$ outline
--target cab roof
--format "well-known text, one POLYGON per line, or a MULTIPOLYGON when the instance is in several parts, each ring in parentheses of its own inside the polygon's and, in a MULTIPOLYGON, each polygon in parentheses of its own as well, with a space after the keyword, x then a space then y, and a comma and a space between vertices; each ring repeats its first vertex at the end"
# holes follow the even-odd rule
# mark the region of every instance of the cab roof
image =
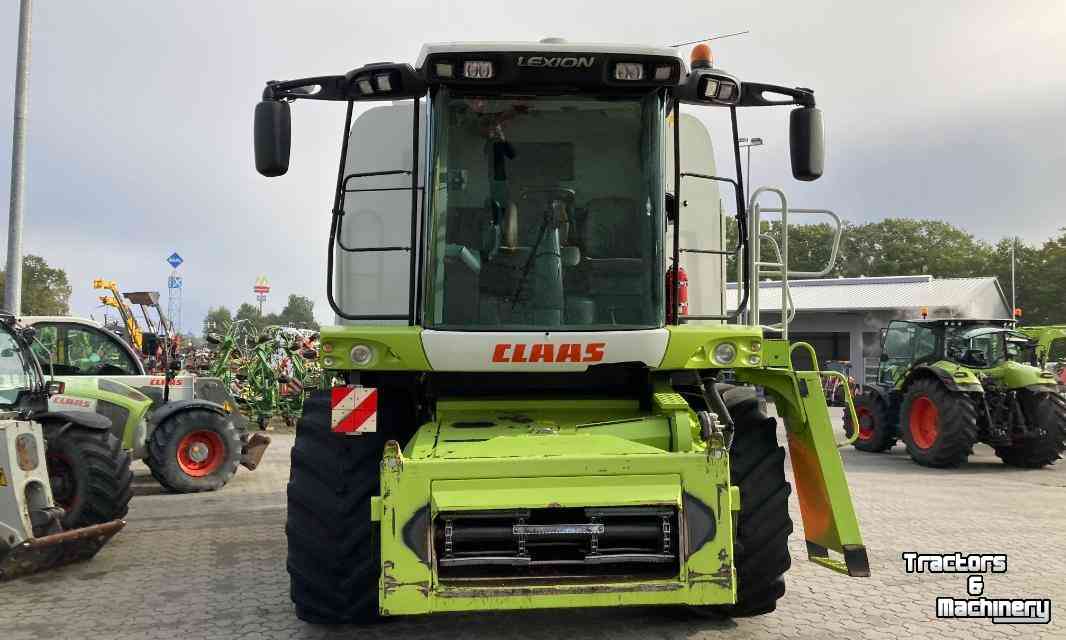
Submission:
POLYGON ((421 68, 429 56, 436 54, 490 53, 518 53, 561 54, 593 53, 647 56, 662 56, 673 57, 680 61, 683 73, 686 68, 685 61, 675 49, 661 46, 609 43, 570 42, 560 38, 545 38, 538 42, 522 41, 490 41, 429 43, 422 46, 415 67, 421 68))

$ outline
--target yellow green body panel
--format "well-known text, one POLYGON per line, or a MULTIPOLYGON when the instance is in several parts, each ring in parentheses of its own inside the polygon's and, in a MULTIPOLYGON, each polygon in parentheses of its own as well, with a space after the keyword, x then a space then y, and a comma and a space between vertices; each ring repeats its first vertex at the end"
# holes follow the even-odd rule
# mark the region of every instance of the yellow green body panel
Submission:
MULTIPOLYGON (((141 443, 137 442, 137 427, 143 423, 152 405, 152 400, 132 387, 111 381, 104 382, 102 385, 116 391, 105 390, 101 384, 102 378, 94 376, 56 376, 55 379, 64 383, 64 395, 114 404, 126 410, 128 414, 125 423, 121 428, 121 438, 124 449, 133 450, 141 443), (121 388, 125 393, 116 393, 121 388)), ((117 433, 118 425, 113 425, 113 432, 117 433)))
POLYGON ((401 325, 358 325, 354 326, 327 326, 321 328, 321 346, 319 360, 325 369, 336 370, 354 369, 392 371, 427 371, 431 369, 421 342, 421 327, 401 325), (350 359, 350 351, 357 343, 373 347, 374 359, 364 366, 356 366, 350 359))
MULTIPOLYGON (((388 616, 450 611, 605 606, 647 604, 727 604, 735 600, 735 578, 732 562, 732 500, 736 493, 729 486, 728 457, 710 458, 702 452, 688 453, 650 450, 640 455, 607 453, 583 447, 590 443, 568 442, 580 435, 528 433, 497 438, 518 440, 530 452, 524 456, 473 459, 409 458, 396 449, 387 449, 382 466, 381 530, 382 572, 379 592, 381 612, 388 616), (440 581, 429 564, 424 563, 403 540, 403 526, 428 506, 431 519, 443 511, 582 506, 680 505, 684 492, 710 507, 715 517, 715 537, 683 561, 675 579, 609 580, 544 584, 468 585, 440 581), (538 439, 551 446, 536 446, 538 439)), ((422 430, 437 428, 427 424, 422 430)))
POLYGON ((666 353, 658 368, 666 370, 719 368, 742 368, 757 367, 762 364, 762 355, 763 333, 761 328, 738 325, 677 325, 667 327, 670 335, 666 353), (713 358, 714 349, 720 344, 725 342, 732 343, 736 349, 736 357, 730 362, 723 364, 717 363, 713 358))
MULTIPOLYGON (((764 339, 761 328, 732 325, 672 325, 664 358, 651 375, 654 381, 648 405, 635 398, 571 397, 435 398, 434 420, 421 426, 406 443, 388 443, 382 463, 380 495, 372 501, 372 518, 379 523, 382 566, 378 597, 383 616, 455 611, 663 604, 713 605, 735 603, 736 579, 733 563, 734 518, 744 497, 730 482, 729 456, 720 450, 706 450, 696 413, 669 382, 670 371, 731 368, 741 380, 765 387, 785 422, 811 560, 838 571, 866 576, 865 553, 818 373, 792 371, 788 342, 764 339), (698 549, 681 554, 676 576, 670 579, 605 579, 540 583, 457 583, 439 579, 432 560, 421 557, 404 538, 405 528, 420 519, 432 523, 438 514, 530 508, 609 507, 675 505, 684 516, 686 500, 696 500, 711 512, 716 534, 698 549), (728 365, 716 364, 713 350, 723 342, 731 342, 737 353, 728 365), (847 562, 828 558, 829 550, 846 555, 847 562)), ((419 326, 360 326, 324 327, 320 360, 327 370, 432 371, 421 342, 419 326), (355 344, 370 344, 377 354, 369 365, 355 366, 348 355, 355 344)))

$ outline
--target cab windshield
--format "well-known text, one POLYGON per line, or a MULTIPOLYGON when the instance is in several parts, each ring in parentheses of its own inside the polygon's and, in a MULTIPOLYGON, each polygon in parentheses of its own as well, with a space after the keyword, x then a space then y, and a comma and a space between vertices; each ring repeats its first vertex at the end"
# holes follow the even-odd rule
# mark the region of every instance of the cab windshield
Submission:
POLYGON ((960 327, 948 329, 946 345, 948 358, 952 360, 971 367, 986 368, 994 366, 1008 359, 1020 360, 1020 349, 1030 343, 1026 336, 1000 327, 960 327))
POLYGON ((437 329, 593 330, 661 327, 663 320, 663 215, 662 155, 663 103, 660 93, 621 96, 549 95, 470 95, 442 89, 434 96, 426 283, 426 324, 437 329))
POLYGON ((32 364, 26 360, 26 354, 21 348, 18 342, 8 329, 4 328, 0 332, 0 407, 10 408, 17 404, 21 394, 33 388, 37 382, 32 364))

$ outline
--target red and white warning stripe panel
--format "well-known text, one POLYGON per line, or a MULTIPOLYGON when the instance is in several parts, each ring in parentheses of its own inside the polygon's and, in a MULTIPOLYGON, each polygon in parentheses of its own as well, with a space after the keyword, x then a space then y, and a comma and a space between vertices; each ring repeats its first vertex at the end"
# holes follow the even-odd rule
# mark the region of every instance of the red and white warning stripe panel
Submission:
POLYGON ((356 434, 376 432, 378 393, 377 388, 371 388, 349 385, 332 388, 331 401, 331 427, 334 432, 346 434, 356 434))

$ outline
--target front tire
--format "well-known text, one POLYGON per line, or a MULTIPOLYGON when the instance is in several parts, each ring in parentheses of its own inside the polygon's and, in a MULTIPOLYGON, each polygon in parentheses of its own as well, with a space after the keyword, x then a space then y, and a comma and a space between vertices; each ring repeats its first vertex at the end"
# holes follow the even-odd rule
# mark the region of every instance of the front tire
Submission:
MULTIPOLYGON (((853 446, 860 451, 879 453, 890 449, 896 444, 896 428, 890 419, 887 407, 873 392, 869 391, 855 397, 854 401, 855 409, 859 422, 859 434, 853 446)), ((845 406, 843 423, 846 436, 850 437, 854 431, 850 413, 845 406)))
POLYGON ((741 505, 735 534, 734 561, 737 577, 737 602, 732 605, 718 605, 705 608, 719 615, 731 617, 750 617, 773 612, 785 591, 784 575, 792 565, 787 543, 794 526, 788 511, 788 497, 792 491, 784 472, 785 450, 778 444, 775 419, 768 417, 762 410, 754 389, 747 387, 737 387, 723 392, 723 398, 732 417, 736 428, 730 456, 731 484, 740 487, 741 505))
POLYGON ((1066 399, 1058 393, 1033 393, 1021 390, 1018 395, 1024 413, 1031 425, 1041 432, 1009 447, 997 447, 995 451, 1005 464, 1023 468, 1039 468, 1052 464, 1061 457, 1066 447, 1066 399))
POLYGON ((168 490, 179 493, 187 493, 217 490, 224 486, 233 476, 240 462, 242 447, 240 432, 230 420, 209 410, 195 408, 182 411, 169 417, 155 428, 149 437, 146 463, 155 479, 168 490))
POLYGON ((976 404, 971 397, 963 393, 949 391, 941 382, 931 379, 919 379, 910 385, 902 402, 900 432, 911 458, 919 465, 938 468, 956 467, 962 464, 972 452, 978 433, 976 404))
POLYGON ((332 433, 330 421, 330 391, 316 391, 306 400, 302 417, 298 424, 291 459, 286 530, 288 545, 287 569, 290 575, 290 593, 298 619, 317 624, 372 623, 378 619, 378 582, 381 565, 377 526, 371 519, 371 498, 379 493, 381 460, 385 439, 381 432, 350 436, 332 433))
POLYGON ((52 491, 56 504, 66 510, 61 522, 65 531, 112 521, 126 516, 132 495, 133 474, 130 468, 131 461, 129 453, 122 449, 121 442, 108 431, 72 425, 54 437, 47 438, 46 458, 52 491))

